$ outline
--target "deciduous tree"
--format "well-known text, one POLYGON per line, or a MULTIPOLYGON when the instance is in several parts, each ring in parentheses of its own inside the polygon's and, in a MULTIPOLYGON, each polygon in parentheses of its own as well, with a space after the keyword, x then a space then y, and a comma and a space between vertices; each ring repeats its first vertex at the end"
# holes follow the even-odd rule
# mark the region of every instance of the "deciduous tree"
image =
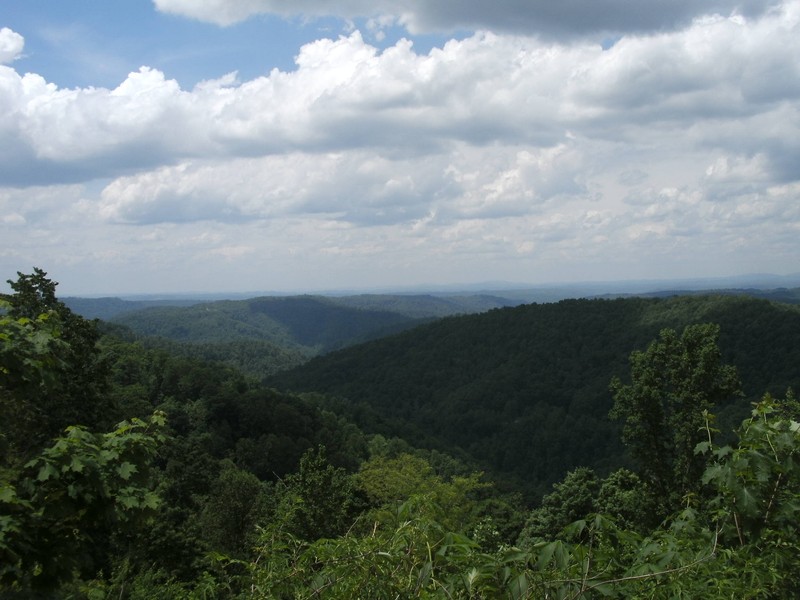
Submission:
POLYGON ((89 321, 74 313, 55 296, 57 283, 49 279, 43 270, 36 267, 31 275, 18 273, 18 279, 8 281, 14 293, 0 295, 0 299, 7 303, 7 316, 17 321, 35 325, 38 331, 43 330, 45 318, 50 335, 57 331, 58 344, 49 343, 51 363, 49 373, 52 377, 48 386, 40 386, 35 390, 17 388, 15 393, 20 406, 25 405, 25 412, 33 412, 38 430, 29 432, 29 450, 39 449, 70 425, 82 425, 92 429, 106 430, 121 419, 108 396, 108 367, 97 346, 99 335, 95 322, 89 321))
POLYGON ((616 377, 610 385, 614 395, 614 406, 610 414, 623 422, 622 438, 638 464, 640 476, 662 503, 665 514, 676 507, 684 496, 700 489, 700 477, 705 466, 705 458, 694 453, 696 445, 710 434, 711 429, 706 427, 712 408, 741 394, 739 379, 734 367, 723 363, 718 345, 719 327, 713 324, 697 324, 686 327, 681 335, 670 329, 662 330, 658 339, 651 343, 645 351, 634 351, 630 356, 631 382, 626 385, 616 377))

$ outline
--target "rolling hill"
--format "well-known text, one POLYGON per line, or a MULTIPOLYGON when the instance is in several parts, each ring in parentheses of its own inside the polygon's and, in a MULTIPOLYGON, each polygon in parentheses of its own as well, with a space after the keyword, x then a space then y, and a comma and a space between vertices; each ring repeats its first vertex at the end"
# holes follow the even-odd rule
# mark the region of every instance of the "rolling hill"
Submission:
POLYGON ((116 316, 112 321, 130 328, 140 335, 158 336, 181 342, 227 342, 244 339, 267 341, 289 349, 305 351, 310 354, 326 351, 417 324, 415 320, 394 312, 370 310, 346 307, 323 297, 298 296, 294 297, 269 297, 238 301, 222 301, 198 304, 190 307, 156 307, 116 316))
POLYGON ((100 318, 116 326, 122 326, 147 339, 148 346, 157 346, 181 355, 223 362, 259 379, 302 363, 312 356, 412 327, 424 321, 451 315, 484 311, 501 306, 515 305, 520 302, 484 294, 467 294, 451 296, 362 294, 350 296, 271 296, 240 300, 167 299, 127 300, 116 298, 65 298, 65 304, 86 318, 100 318))
POLYGON ((464 453, 501 479, 505 478, 537 497, 572 467, 584 465, 603 471, 627 462, 616 425, 606 417, 612 403, 608 387, 612 376, 626 377, 627 358, 633 349, 643 349, 665 326, 679 330, 691 323, 712 322, 721 325, 720 344, 725 360, 738 368, 748 399, 719 408, 721 418, 732 423, 747 413, 749 402, 768 391, 781 396, 788 386, 800 385, 800 308, 738 295, 676 297, 667 299, 568 300, 550 304, 536 304, 493 310, 487 313, 445 318, 398 334, 321 356, 288 372, 278 373, 267 381, 278 389, 325 394, 321 402, 353 419, 366 430, 404 437, 415 443, 464 453))

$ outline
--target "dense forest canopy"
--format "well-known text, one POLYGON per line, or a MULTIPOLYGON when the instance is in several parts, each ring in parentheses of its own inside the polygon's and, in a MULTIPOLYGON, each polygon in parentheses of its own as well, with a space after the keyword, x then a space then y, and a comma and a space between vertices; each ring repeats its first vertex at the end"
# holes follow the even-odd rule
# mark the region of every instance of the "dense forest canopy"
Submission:
POLYGON ((215 299, 200 297, 172 297, 141 299, 123 299, 115 297, 86 298, 82 297, 67 297, 62 300, 70 309, 86 318, 99 318, 105 320, 112 320, 127 313, 134 313, 151 308, 164 307, 185 307, 203 304, 214 304, 217 309, 230 309, 235 312, 252 301, 277 303, 282 301, 291 311, 293 307, 304 312, 310 307, 314 309, 314 302, 318 302, 322 310, 331 305, 369 311, 394 313, 412 319, 424 319, 485 311, 495 308, 523 304, 531 293, 521 295, 511 290, 501 293, 419 294, 408 293, 396 294, 365 294, 329 296, 311 295, 256 296, 243 299, 215 299))
POLYGON ((681 330, 692 323, 711 322, 719 324, 719 344, 724 360, 737 368, 743 381, 744 397, 722 399, 717 410, 728 428, 746 416, 751 402, 765 392, 781 395, 788 387, 799 387, 800 350, 792 340, 800 339, 800 309, 746 297, 700 296, 661 299, 568 300, 549 304, 534 304, 439 320, 413 330, 319 357, 293 370, 275 375, 268 383, 282 389, 319 392, 335 399, 327 403, 363 426, 384 431, 399 431, 417 444, 460 450, 496 476, 509 478, 536 498, 574 466, 591 466, 605 472, 626 462, 618 425, 607 417, 613 400, 608 384, 613 377, 623 377, 628 368, 628 356, 633 349, 642 349, 665 328, 681 330))
POLYGON ((788 386, 797 384, 798 310, 792 306, 736 297, 564 301, 445 319, 324 356, 272 379, 288 391, 277 391, 219 361, 199 359, 201 346, 167 347, 119 327, 82 319, 55 296, 56 285, 39 269, 14 279, 0 306, 0 598, 630 598, 786 598, 799 588, 800 406, 788 386))

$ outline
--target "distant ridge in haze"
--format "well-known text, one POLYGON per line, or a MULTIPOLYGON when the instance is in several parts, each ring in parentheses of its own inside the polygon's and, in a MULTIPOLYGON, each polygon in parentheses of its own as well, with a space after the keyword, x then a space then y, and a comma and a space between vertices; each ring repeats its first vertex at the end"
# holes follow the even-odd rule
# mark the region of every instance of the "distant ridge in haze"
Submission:
POLYGON ((765 289, 787 287, 800 287, 800 273, 781 275, 767 273, 717 277, 660 279, 616 280, 530 283, 503 281, 489 281, 469 283, 445 284, 434 283, 404 286, 375 286, 359 288, 305 289, 276 291, 208 292, 121 294, 95 294, 75 295, 64 299, 72 301, 78 298, 88 300, 105 300, 112 298, 126 302, 140 302, 149 305, 172 305, 189 301, 193 303, 227 300, 242 300, 260 297, 278 297, 312 295, 331 297, 377 295, 422 295, 445 296, 485 295, 530 302, 558 301, 562 299, 622 294, 647 294, 666 290, 709 291, 724 289, 765 289))

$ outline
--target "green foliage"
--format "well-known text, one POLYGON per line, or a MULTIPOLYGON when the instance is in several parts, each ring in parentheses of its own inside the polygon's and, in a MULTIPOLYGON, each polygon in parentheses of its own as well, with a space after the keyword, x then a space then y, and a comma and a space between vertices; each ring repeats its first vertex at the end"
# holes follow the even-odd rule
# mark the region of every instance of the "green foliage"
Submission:
POLYGON ((14 452, 23 461, 68 426, 79 424, 89 427, 107 429, 120 417, 106 395, 107 365, 101 358, 97 345, 99 335, 94 324, 71 312, 55 295, 56 283, 48 279, 45 272, 37 268, 31 276, 19 273, 17 281, 8 281, 14 293, 0 295, 3 304, 0 308, 5 314, 0 317, 0 340, 3 346, 0 356, 0 383, 4 391, 0 392, 0 416, 15 438, 14 452))
POLYGON ((402 454, 394 458, 375 457, 363 463, 355 478, 357 487, 375 507, 394 507, 407 501, 414 496, 425 496, 429 501, 429 516, 447 529, 455 531, 466 531, 470 524, 474 523, 479 512, 479 504, 476 492, 487 488, 488 484, 481 482, 482 474, 477 472, 467 476, 453 476, 448 482, 435 474, 431 465, 424 459, 407 454, 402 454))
MULTIPOLYGON (((250 563, 251 593, 258 598, 304 597, 361 598, 430 597, 439 588, 451 588, 458 585, 454 564, 477 550, 477 545, 462 534, 451 533, 445 524, 459 522, 462 527, 467 513, 473 513, 477 505, 472 494, 483 486, 473 477, 444 482, 435 475, 427 463, 408 454, 393 459, 375 458, 365 464, 356 478, 356 485, 368 498, 374 508, 360 517, 358 523, 341 529, 338 535, 308 536, 308 528, 298 530, 296 516, 281 503, 277 517, 262 528, 254 560, 250 563)), ((300 472, 311 471, 304 478, 308 483, 329 482, 334 474, 319 454, 305 456, 300 472)), ((301 510, 310 504, 321 506, 320 490, 304 494, 308 500, 298 498, 304 487, 297 479, 286 484, 290 492, 294 487, 294 510, 301 510)), ((344 487, 334 481, 324 488, 329 495, 344 487)), ((328 506, 328 510, 336 510, 336 506, 328 506)))
POLYGON ((602 480, 590 469, 583 467, 569 472, 562 481, 554 484, 552 492, 544 496, 539 507, 530 512, 517 541, 521 547, 528 548, 543 540, 566 539, 565 532, 572 523, 582 520, 593 514, 603 515, 619 527, 634 532, 644 533, 659 523, 652 496, 636 474, 624 468, 618 469, 602 480))
POLYGON ((443 482, 434 475, 432 468, 428 462, 423 459, 407 454, 403 454, 394 458, 387 458, 383 456, 377 456, 362 464, 356 477, 357 485, 374 505, 379 505, 401 503, 416 493, 430 493, 443 482))
MULTIPOLYGON (((671 516, 664 524, 646 532, 632 531, 601 515, 588 516, 567 525, 561 539, 544 539, 525 549, 505 547, 486 554, 469 538, 450 532, 431 516, 429 496, 414 496, 391 511, 383 511, 371 527, 332 539, 302 541, 275 524, 264 529, 249 569, 251 598, 555 598, 566 599, 611 598, 692 599, 793 597, 798 585, 798 480, 794 458, 800 448, 800 424, 779 416, 769 398, 756 407, 753 419, 743 424, 737 448, 699 448, 715 457, 702 479, 716 487, 707 510, 685 509, 671 516), (742 488, 750 488, 755 500, 742 500, 742 488), (756 459, 753 468, 748 458, 756 459)), ((558 492, 597 487, 591 473, 578 472, 558 492)), ((630 480, 629 474, 619 474, 615 480, 630 480)))
POLYGON ((800 512, 800 424, 793 418, 800 418, 800 414, 795 413, 792 418, 780 417, 780 404, 767 395, 754 409, 752 417, 744 423, 739 433, 740 440, 736 447, 726 446, 715 448, 707 444, 699 444, 698 453, 711 454, 713 461, 703 476, 703 482, 712 484, 720 494, 712 507, 732 513, 733 519, 725 522, 722 532, 726 540, 744 546, 760 541, 765 532, 778 531, 796 538, 800 532, 797 518, 800 512))
POLYGON ((620 468, 603 479, 596 499, 594 509, 590 512, 609 515, 617 524, 626 529, 642 532, 655 524, 653 519, 657 517, 657 507, 652 495, 641 480, 638 475, 625 468, 620 468))
POLYGON ((416 321, 394 312, 349 308, 324 297, 304 296, 288 297, 267 297, 238 301, 221 301, 200 304, 188 307, 157 307, 119 315, 113 322, 126 325, 139 334, 158 336, 181 342, 228 342, 247 339, 271 342, 284 348, 309 354, 329 350, 376 337, 393 328, 415 325, 416 321))
POLYGON ((201 514, 201 526, 204 536, 217 551, 233 556, 242 557, 255 544, 256 525, 267 517, 271 498, 266 486, 249 472, 237 468, 229 462, 222 470, 217 480, 213 484, 201 514))
MULTIPOLYGON (((761 354, 776 363, 776 377, 758 376, 770 385, 796 377, 760 339, 771 337, 790 359, 798 311, 736 298, 569 302, 496 311, 480 316, 447 320, 314 363, 304 374, 326 371, 341 393, 369 389, 355 402, 312 394, 298 396, 266 389, 223 364, 196 361, 195 349, 177 357, 117 329, 125 338, 96 339, 96 328, 66 312, 54 295, 55 285, 39 270, 20 279, 0 313, 0 394, 4 450, 11 449, 0 468, 0 593, 3 597, 170 598, 778 598, 791 597, 800 586, 798 434, 798 403, 791 393, 781 402, 767 394, 728 445, 716 446, 710 407, 735 390, 735 379, 723 359, 762 373, 761 354), (610 437, 615 430, 603 417, 610 404, 606 381, 624 370, 626 353, 663 328, 706 320, 715 314, 729 325, 721 329, 693 324, 681 336, 669 331, 631 359, 632 383, 616 383, 617 401, 636 426, 661 423, 664 431, 631 428, 625 434, 662 440, 667 466, 647 462, 637 474, 617 467, 622 459, 610 437), (571 468, 533 512, 523 512, 508 480, 490 487, 472 465, 477 458, 501 473, 531 478, 530 491, 571 468), (109 396, 130 419, 108 434, 91 432, 109 380, 109 396), (669 474, 673 498, 658 507, 655 471, 669 474), (71 415, 77 419, 54 441, 46 431, 71 415), (385 435, 366 436, 334 407, 385 435), (88 396, 75 391, 83 363, 88 365, 88 396), (53 409, 54 421, 39 424, 30 414, 53 409), (420 452, 398 432, 436 447, 420 452), (677 513, 675 498, 689 491, 689 504, 677 513), (730 332, 736 317, 743 315, 741 339, 730 332), (589 450, 593 455, 588 468, 573 468, 589 450), (460 447, 458 460, 439 450, 460 447)), ((291 304, 268 301, 249 308, 271 318, 286 310, 282 323, 298 334, 324 337, 337 329, 320 321, 303 324, 291 304)))
POLYGON ((159 505, 159 499, 153 491, 149 465, 158 445, 162 440, 163 415, 154 414, 148 423, 137 419, 121 423, 114 431, 104 434, 92 433, 81 427, 69 427, 64 435, 26 464, 16 478, 3 480, 0 484, 0 580, 10 590, 51 589, 79 574, 92 574, 104 564, 106 548, 99 542, 114 530, 137 523, 143 516, 152 515, 159 505))
POLYGON ((626 385, 616 378, 610 384, 615 397, 612 416, 623 421, 622 437, 639 467, 639 472, 657 499, 661 500, 663 515, 674 510, 685 496, 698 492, 700 476, 705 466, 704 457, 693 452, 696 446, 710 431, 707 426, 710 410, 715 406, 729 401, 741 394, 739 380, 734 367, 722 363, 718 345, 719 327, 711 324, 686 326, 681 336, 671 329, 662 329, 659 339, 650 344, 645 352, 635 351, 630 355, 631 383, 626 385))
POLYGON ((217 362, 236 369, 259 380, 284 370, 290 369, 307 361, 310 355, 307 351, 281 347, 280 345, 268 341, 247 339, 203 343, 177 342, 159 338, 145 340, 145 344, 151 347, 163 348, 171 354, 211 362, 217 362))
POLYGON ((57 386, 56 372, 62 364, 59 354, 65 343, 59 339, 60 333, 57 322, 51 313, 42 314, 33 319, 26 317, 14 317, 9 314, 10 304, 4 300, 0 300, 0 421, 3 425, 0 429, 0 468, 13 465, 24 459, 37 439, 41 437, 39 420, 41 411, 34 400, 42 393, 57 386))
POLYGON ((214 527, 204 529, 202 515, 214 482, 218 479, 220 469, 219 464, 209 453, 205 446, 207 440, 200 436, 189 438, 172 436, 162 445, 154 463, 160 468, 154 472, 158 480, 157 490, 163 502, 156 519, 146 528, 139 531, 129 544, 129 563, 127 571, 133 576, 146 572, 154 563, 165 577, 185 582, 196 579, 207 566, 205 558, 209 550, 209 541, 224 533, 214 527))
POLYGON ((43 313, 32 319, 28 317, 15 317, 10 314, 11 304, 5 300, 0 300, 0 369, 0 387, 8 391, 12 391, 29 386, 34 389, 39 389, 53 383, 51 375, 59 363, 55 347, 64 344, 57 339, 60 333, 56 319, 51 318, 53 313, 43 313))
POLYGON ((267 529, 262 534, 256 561, 251 564, 254 598, 312 597, 335 598, 433 598, 436 590, 451 587, 452 564, 467 556, 474 546, 467 538, 445 532, 436 522, 417 516, 419 504, 428 502, 423 498, 415 498, 397 507, 384 523, 376 523, 369 534, 361 536, 350 534, 334 539, 322 539, 307 545, 279 530, 267 529))
POLYGON ((530 546, 536 541, 546 539, 553 539, 568 525, 596 511, 596 501, 600 488, 600 481, 594 471, 588 468, 582 467, 569 472, 561 482, 554 484, 552 492, 543 497, 540 507, 532 511, 520 536, 520 544, 524 546, 530 546))
POLYGON ((491 478, 523 491, 528 502, 535 502, 571 469, 587 465, 601 475, 631 463, 620 440, 620 425, 607 417, 613 403, 607 384, 612 377, 624 377, 632 348, 644 348, 666 327, 680 332, 688 325, 706 322, 720 323, 719 345, 723 364, 735 365, 746 386, 747 399, 738 399, 719 408, 720 427, 730 431, 748 414, 749 404, 767 390, 775 393, 800 385, 800 350, 794 340, 800 338, 800 309, 744 297, 699 296, 662 299, 574 300, 493 310, 483 314, 445 318, 400 334, 319 357, 291 371, 274 375, 267 383, 280 389, 315 392, 329 398, 324 405, 351 420, 368 433, 379 433, 386 438, 401 437, 413 446, 438 449, 487 471, 491 478))
POLYGON ((328 462, 324 447, 320 447, 315 450, 308 450, 301 459, 298 472, 290 475, 284 480, 278 491, 279 499, 275 517, 292 535, 304 540, 315 540, 321 538, 332 538, 344 533, 352 523, 359 508, 359 501, 354 492, 351 478, 343 469, 334 467, 328 462))

